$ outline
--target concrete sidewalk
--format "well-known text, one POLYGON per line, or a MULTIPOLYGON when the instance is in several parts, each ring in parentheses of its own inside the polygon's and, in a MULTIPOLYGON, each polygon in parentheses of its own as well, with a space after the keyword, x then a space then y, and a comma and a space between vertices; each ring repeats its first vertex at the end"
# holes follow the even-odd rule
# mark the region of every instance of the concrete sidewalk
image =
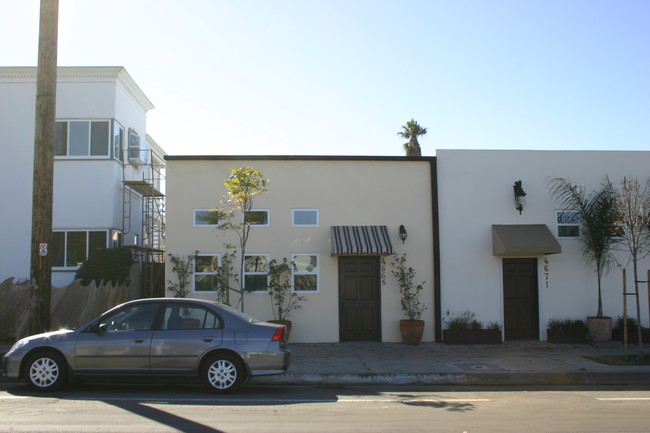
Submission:
MULTIPOLYGON (((586 344, 565 345, 542 342, 509 342, 498 345, 474 345, 452 346, 436 343, 424 343, 418 346, 409 346, 397 343, 343 343, 321 344, 289 344, 293 356, 291 366, 285 375, 254 378, 256 383, 299 384, 426 384, 449 385, 532 385, 629 384, 650 385, 650 366, 609 366, 588 359, 584 356, 599 356, 623 354, 622 343, 612 342, 597 346, 586 344)), ((635 348, 630 348, 629 353, 636 353, 635 348)))
MULTIPOLYGON (((552 344, 545 342, 508 342, 497 345, 475 345, 451 346, 438 343, 424 343, 418 346, 409 346, 397 343, 356 343, 288 344, 293 356, 289 370, 283 375, 258 377, 253 379, 253 383, 281 384, 322 384, 335 385, 382 384, 471 385, 650 385, 650 366, 610 366, 586 359, 585 356, 623 355, 622 343, 612 342, 600 345, 578 344, 552 344)), ((4 354, 10 346, 0 344, 0 354, 4 354)), ((636 353, 636 347, 630 346, 629 354, 636 353)))

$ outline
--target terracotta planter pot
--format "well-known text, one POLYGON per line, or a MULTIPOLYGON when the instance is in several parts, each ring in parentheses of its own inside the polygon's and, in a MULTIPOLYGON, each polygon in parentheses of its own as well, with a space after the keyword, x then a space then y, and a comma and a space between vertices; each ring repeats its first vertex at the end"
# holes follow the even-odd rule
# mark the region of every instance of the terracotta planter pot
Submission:
POLYGON ((501 330, 497 329, 469 329, 465 330, 461 329, 445 329, 443 332, 443 337, 445 344, 453 345, 474 344, 499 344, 502 342, 501 335, 502 337, 501 330))
POLYGON ((589 331, 589 335, 591 340, 597 342, 601 342, 610 341, 612 336, 612 317, 587 317, 587 324, 589 331))
POLYGON ((422 337, 424 329, 424 320, 400 320, 400 329, 403 343, 409 345, 416 345, 420 344, 422 337))
POLYGON ((286 329, 286 340, 288 343, 291 332, 292 326, 292 322, 290 321, 269 320, 266 322, 275 324, 284 325, 286 329))

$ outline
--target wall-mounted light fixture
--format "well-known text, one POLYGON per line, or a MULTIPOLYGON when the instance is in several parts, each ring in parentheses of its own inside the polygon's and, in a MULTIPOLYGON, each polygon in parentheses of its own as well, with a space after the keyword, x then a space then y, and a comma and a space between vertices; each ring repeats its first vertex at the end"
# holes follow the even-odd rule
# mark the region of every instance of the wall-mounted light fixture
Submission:
POLYGON ((525 204, 525 198, 526 194, 522 187, 522 182, 523 181, 519 180, 514 183, 513 189, 514 187, 514 196, 516 208, 519 212, 521 214, 525 204))
POLYGON ((400 225, 399 228, 399 237, 403 242, 404 243, 407 237, 407 233, 405 228, 404 225, 400 225))

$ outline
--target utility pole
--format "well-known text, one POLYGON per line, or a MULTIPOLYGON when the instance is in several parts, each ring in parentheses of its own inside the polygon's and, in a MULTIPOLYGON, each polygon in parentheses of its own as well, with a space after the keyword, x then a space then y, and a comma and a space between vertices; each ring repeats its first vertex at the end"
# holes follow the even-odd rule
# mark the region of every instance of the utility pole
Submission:
POLYGON ((32 223, 30 287, 30 330, 31 334, 48 331, 50 327, 51 281, 51 258, 50 254, 52 234, 53 176, 55 133, 55 123, 57 64, 58 10, 59 0, 40 0, 39 37, 36 91, 35 128, 33 180, 32 223))

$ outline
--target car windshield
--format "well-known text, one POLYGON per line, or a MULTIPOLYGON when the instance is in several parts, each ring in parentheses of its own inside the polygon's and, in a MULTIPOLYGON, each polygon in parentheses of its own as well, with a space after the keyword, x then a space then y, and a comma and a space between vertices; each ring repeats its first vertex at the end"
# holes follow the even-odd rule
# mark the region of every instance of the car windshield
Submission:
POLYGON ((218 303, 214 303, 217 305, 221 308, 229 312, 234 315, 235 315, 248 322, 249 323, 258 323, 261 321, 247 314, 237 310, 227 305, 218 303))

